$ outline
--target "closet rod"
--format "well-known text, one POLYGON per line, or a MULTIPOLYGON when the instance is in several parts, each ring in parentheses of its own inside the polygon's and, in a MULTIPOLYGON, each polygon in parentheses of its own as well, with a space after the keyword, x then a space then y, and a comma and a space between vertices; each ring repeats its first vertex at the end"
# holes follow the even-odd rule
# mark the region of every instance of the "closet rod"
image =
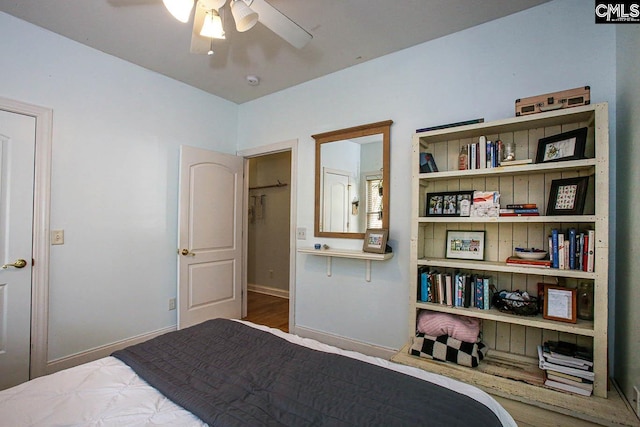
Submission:
POLYGON ((282 183, 278 180, 277 184, 261 186, 251 187, 249 187, 249 190, 261 189, 268 188, 280 187, 284 187, 288 185, 287 183, 282 183))

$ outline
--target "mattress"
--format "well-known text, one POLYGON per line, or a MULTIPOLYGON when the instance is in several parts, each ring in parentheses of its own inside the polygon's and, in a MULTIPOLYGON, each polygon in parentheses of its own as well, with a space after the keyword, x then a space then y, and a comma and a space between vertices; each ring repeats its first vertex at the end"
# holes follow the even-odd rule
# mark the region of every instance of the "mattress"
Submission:
MULTIPOLYGON (((42 377, 0 392, 0 425, 15 426, 120 426, 124 425, 141 426, 202 426, 206 425, 197 417, 168 399, 138 376, 130 367, 112 356, 42 377)), ((241 322, 257 329, 276 335, 290 342, 316 350, 346 356, 422 379, 471 397, 493 411, 504 426, 515 426, 513 419, 491 396, 474 387, 446 377, 354 352, 347 351, 312 340, 303 338, 274 329, 245 322, 241 322)))

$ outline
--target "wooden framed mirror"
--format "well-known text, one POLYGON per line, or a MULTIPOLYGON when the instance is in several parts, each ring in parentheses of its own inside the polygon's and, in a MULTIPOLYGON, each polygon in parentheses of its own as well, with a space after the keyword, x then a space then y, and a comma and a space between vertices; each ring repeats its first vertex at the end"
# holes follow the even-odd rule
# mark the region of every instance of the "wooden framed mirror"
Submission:
POLYGON ((314 236, 325 237, 363 239, 367 229, 389 229, 389 208, 390 128, 393 121, 389 120, 313 135, 316 142, 315 181, 315 213, 314 236))

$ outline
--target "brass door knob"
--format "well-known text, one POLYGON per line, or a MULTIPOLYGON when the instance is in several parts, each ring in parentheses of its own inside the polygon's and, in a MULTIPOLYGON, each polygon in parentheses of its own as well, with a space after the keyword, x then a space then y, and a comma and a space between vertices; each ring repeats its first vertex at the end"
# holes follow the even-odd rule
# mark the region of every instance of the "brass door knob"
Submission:
POLYGON ((182 249, 180 253, 185 256, 194 256, 196 255, 188 250, 188 249, 184 248, 186 249, 182 249))
POLYGON ((7 269, 8 267, 23 268, 27 265, 27 261, 23 259, 19 259, 14 262, 15 263, 6 264, 2 265, 1 269, 7 269))

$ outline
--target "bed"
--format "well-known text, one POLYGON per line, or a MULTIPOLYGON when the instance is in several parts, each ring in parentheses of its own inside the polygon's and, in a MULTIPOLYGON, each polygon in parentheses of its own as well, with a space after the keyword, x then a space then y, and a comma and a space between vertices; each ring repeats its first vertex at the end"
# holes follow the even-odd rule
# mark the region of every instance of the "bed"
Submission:
POLYGON ((380 425, 517 426, 510 415, 490 396, 477 388, 439 375, 354 352, 347 351, 270 328, 241 321, 214 319, 193 327, 169 333, 117 352, 111 356, 33 380, 0 392, 0 424, 10 426, 143 426, 258 426, 262 425, 323 426, 380 425))

